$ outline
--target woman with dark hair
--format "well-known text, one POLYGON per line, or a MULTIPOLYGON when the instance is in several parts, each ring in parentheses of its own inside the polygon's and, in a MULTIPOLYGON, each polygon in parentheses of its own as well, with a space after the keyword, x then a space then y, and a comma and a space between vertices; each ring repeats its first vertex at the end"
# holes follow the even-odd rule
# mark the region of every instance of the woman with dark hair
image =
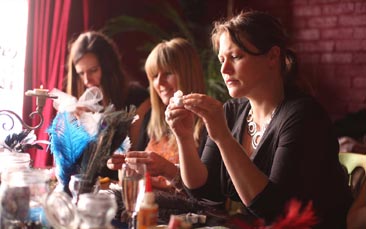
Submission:
POLYGON ((216 22, 212 34, 213 47, 218 53, 218 58, 221 63, 221 73, 232 98, 223 105, 218 101, 206 95, 193 93, 183 96, 183 106, 176 106, 172 99, 165 112, 166 120, 176 137, 179 152, 181 175, 184 183, 193 195, 222 202, 227 198, 242 202, 249 215, 262 220, 269 224, 282 214, 287 203, 292 199, 300 200, 305 204, 312 202, 318 221, 316 228, 346 228, 346 214, 352 199, 346 177, 338 159, 338 143, 328 116, 321 106, 307 93, 299 87, 296 71, 296 62, 295 53, 288 49, 286 35, 279 20, 265 13, 254 11, 242 12, 230 19, 216 22), (201 116, 209 135, 201 159, 193 145, 192 127, 193 115, 201 116))
MULTIPOLYGON (((97 87, 102 91, 103 98, 101 106, 105 107, 112 104, 116 110, 126 109, 130 105, 134 105, 138 108, 146 100, 148 101, 149 96, 148 91, 129 79, 122 67, 121 58, 116 45, 111 38, 100 32, 94 31, 89 31, 81 34, 71 43, 69 48, 68 67, 66 92, 78 98, 85 92, 86 88, 97 87)), ((118 175, 116 171, 109 170, 106 165, 104 169, 101 173, 101 176, 107 176, 118 181, 118 175)), ((141 120, 139 120, 132 125, 140 126, 141 120)), ((86 110, 79 106, 78 113, 86 110)), ((133 134, 129 134, 131 138, 134 138, 133 134)))
POLYGON ((93 86, 97 86, 102 90, 103 96, 103 105, 106 106, 112 103, 117 110, 123 109, 128 105, 133 104, 137 106, 141 104, 144 100, 148 98, 148 94, 146 90, 140 87, 135 83, 131 83, 130 80, 122 67, 121 58, 116 45, 111 39, 102 33, 95 31, 91 31, 80 34, 70 45, 70 48, 68 60, 68 68, 66 92, 78 98, 83 94, 86 88, 93 86))

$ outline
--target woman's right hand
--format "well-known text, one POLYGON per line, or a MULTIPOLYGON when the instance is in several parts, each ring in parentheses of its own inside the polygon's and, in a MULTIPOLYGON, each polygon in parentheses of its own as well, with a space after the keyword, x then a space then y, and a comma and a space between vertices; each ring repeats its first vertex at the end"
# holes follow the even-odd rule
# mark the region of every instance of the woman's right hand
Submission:
POLYGON ((107 167, 112 170, 118 170, 122 168, 122 164, 125 163, 125 157, 127 157, 123 154, 113 154, 112 157, 107 160, 107 167))

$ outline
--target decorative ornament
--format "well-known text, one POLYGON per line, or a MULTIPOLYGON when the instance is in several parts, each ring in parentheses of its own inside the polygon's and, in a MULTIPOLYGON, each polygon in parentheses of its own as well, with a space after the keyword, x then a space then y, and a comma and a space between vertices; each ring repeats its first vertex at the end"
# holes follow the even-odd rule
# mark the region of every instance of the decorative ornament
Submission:
POLYGON ((252 141, 251 141, 253 149, 256 149, 259 143, 269 124, 274 116, 275 112, 277 109, 276 107, 272 112, 271 116, 265 123, 263 127, 259 131, 257 128, 257 124, 254 122, 253 117, 253 112, 252 108, 251 108, 246 119, 248 127, 248 134, 252 137, 252 141))

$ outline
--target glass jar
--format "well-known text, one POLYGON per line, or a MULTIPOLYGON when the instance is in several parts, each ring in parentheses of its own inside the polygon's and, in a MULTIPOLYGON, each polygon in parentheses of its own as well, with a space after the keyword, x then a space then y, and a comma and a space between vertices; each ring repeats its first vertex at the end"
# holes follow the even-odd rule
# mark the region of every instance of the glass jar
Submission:
POLYGON ((3 172, 17 170, 29 169, 31 166, 31 159, 29 154, 27 153, 22 153, 7 151, 0 153, 0 180, 1 182, 1 177, 3 173, 3 172))
POLYGON ((48 183, 47 185, 48 178, 46 173, 41 170, 36 170, 29 169, 25 170, 21 170, 15 171, 15 170, 4 172, 2 175, 2 182, 0 190, 0 196, 1 202, 0 206, 1 216, 1 228, 5 229, 10 228, 50 228, 44 213, 43 204, 45 199, 48 194, 48 183))
POLYGON ((73 204, 71 198, 64 192, 52 192, 47 198, 45 206, 46 210, 46 214, 50 223, 54 228, 61 229, 70 229, 74 228, 83 229, 109 229, 114 228, 111 223, 111 222, 117 211, 117 205, 114 193, 97 192, 99 193, 88 193, 80 194, 79 198, 78 205, 73 204))
POLYGON ((75 174, 71 176, 69 184, 69 189, 71 193, 72 196, 72 200, 75 205, 77 205, 79 198, 80 195, 84 193, 92 193, 96 194, 98 192, 100 184, 99 185, 99 180, 98 178, 96 182, 93 182, 84 175, 82 174, 75 174))
POLYGON ((113 228, 111 222, 115 215, 117 210, 117 205, 116 200, 114 194, 104 193, 99 193, 95 194, 91 193, 85 193, 80 195, 77 207, 77 211, 80 219, 80 229, 102 228, 104 229, 113 228), (90 210, 92 209, 99 209, 96 211, 90 210))

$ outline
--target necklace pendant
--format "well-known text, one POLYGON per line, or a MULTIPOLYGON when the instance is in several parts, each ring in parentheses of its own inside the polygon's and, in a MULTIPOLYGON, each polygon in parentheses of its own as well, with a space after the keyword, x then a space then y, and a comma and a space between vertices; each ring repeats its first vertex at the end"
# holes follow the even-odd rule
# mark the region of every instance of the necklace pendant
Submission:
POLYGON ((257 127, 255 122, 249 122, 248 125, 248 134, 252 137, 256 134, 257 130, 257 127))
POLYGON ((252 138, 252 145, 253 149, 256 149, 260 141, 262 134, 261 132, 257 132, 252 138))
POLYGON ((272 114, 270 118, 263 126, 264 127, 259 130, 257 128, 257 124, 254 122, 253 117, 253 111, 251 108, 246 119, 247 123, 248 133, 252 138, 251 140, 251 144, 253 149, 256 149, 259 144, 261 140, 261 138, 266 130, 274 115, 276 108, 272 113, 272 114))

